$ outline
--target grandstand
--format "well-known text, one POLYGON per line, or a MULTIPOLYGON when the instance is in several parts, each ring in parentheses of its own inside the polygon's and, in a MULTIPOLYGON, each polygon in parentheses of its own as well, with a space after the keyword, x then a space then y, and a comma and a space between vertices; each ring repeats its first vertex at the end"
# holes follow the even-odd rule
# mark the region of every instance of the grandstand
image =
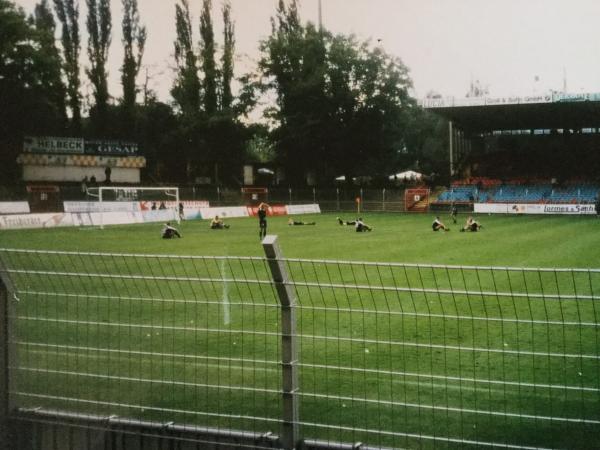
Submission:
POLYGON ((453 181, 450 187, 443 191, 433 203, 434 208, 453 203, 469 206, 478 203, 561 204, 583 205, 595 203, 600 187, 598 176, 600 172, 600 94, 580 94, 554 93, 536 97, 450 99, 433 99, 422 102, 425 107, 448 120, 450 140, 450 171, 453 181))

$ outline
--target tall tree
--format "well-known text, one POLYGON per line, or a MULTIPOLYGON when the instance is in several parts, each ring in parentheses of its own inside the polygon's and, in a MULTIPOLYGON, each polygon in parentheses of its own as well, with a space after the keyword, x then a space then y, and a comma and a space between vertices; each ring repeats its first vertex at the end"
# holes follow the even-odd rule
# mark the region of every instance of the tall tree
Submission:
POLYGON ((136 85, 136 80, 140 69, 146 41, 146 28, 140 24, 137 0, 122 0, 123 9, 122 30, 122 41, 124 49, 124 58, 121 70, 122 74, 121 79, 123 90, 122 106, 125 129, 132 129, 134 124, 134 115, 137 92, 136 85))
POLYGON ((223 23, 224 27, 223 34, 224 43, 223 47, 222 64, 221 70, 222 74, 221 99, 220 105, 222 110, 227 110, 231 108, 233 98, 231 88, 231 82, 233 78, 234 66, 234 62, 233 60, 235 48, 235 25, 231 17, 231 4, 229 0, 225 0, 222 7, 223 23))
POLYGON ((107 129, 108 100, 109 101, 107 64, 108 54, 111 39, 112 21, 110 7, 110 0, 86 0, 88 11, 87 17, 88 43, 88 55, 90 63, 90 68, 87 73, 94 90, 94 104, 90 112, 93 125, 97 132, 105 133, 107 129))
POLYGON ((176 39, 174 44, 177 75, 171 94, 178 105, 183 115, 188 117, 192 116, 196 117, 200 109, 200 81, 198 75, 197 59, 194 49, 191 18, 188 1, 186 0, 180 0, 180 3, 176 4, 176 39))
POLYGON ((41 80, 45 88, 52 107, 56 110, 56 114, 60 119, 64 127, 66 124, 66 106, 65 99, 66 89, 61 77, 62 60, 58 49, 55 43, 55 38, 56 24, 47 0, 41 0, 41 2, 35 6, 34 15, 34 21, 38 41, 40 45, 40 58, 43 65, 43 70, 41 74, 41 80))
POLYGON ((62 34, 61 41, 63 49, 64 64, 63 68, 67 82, 67 86, 68 102, 72 117, 71 129, 73 133, 79 133, 81 130, 81 119, 80 74, 79 57, 80 49, 79 18, 79 5, 77 0, 54 0, 55 11, 62 26, 62 34))
POLYGON ((215 60, 215 46, 214 33, 211 15, 212 4, 212 0, 203 0, 203 6, 200 18, 201 52, 201 61, 203 74, 204 110, 209 117, 213 115, 217 109, 217 72, 215 60))
POLYGON ((64 103, 62 112, 56 96, 56 62, 51 55, 46 54, 47 42, 42 42, 49 37, 35 27, 35 18, 28 21, 22 8, 17 8, 12 1, 0 0, 0 178, 8 183, 16 180, 21 174, 16 165, 17 156, 22 150, 24 137, 28 135, 46 135, 64 132, 64 103))

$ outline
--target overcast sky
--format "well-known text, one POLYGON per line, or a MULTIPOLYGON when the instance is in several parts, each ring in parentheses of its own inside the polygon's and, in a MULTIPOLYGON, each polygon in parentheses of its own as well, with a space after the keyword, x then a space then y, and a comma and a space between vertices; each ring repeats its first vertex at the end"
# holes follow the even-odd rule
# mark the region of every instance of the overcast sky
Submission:
MULTIPOLYGON (((600 0, 322 0, 324 26, 335 33, 353 33, 361 39, 371 39, 376 45, 378 38, 386 51, 401 58, 411 71, 416 96, 422 97, 431 90, 447 95, 464 97, 471 80, 478 80, 489 88, 491 96, 524 95, 562 89, 565 72, 569 92, 599 92, 600 86, 600 0)), ((151 86, 162 100, 168 100, 173 77, 174 0, 138 0, 141 17, 149 30, 144 62, 152 76, 151 86)), ((231 0, 236 28, 236 71, 238 75, 250 69, 258 56, 259 41, 270 33, 270 18, 275 10, 276 0, 231 0)), ((122 54, 120 31, 121 0, 112 0, 113 38, 110 53, 110 93, 116 97, 121 95, 119 76, 122 54)), ((302 19, 318 22, 318 0, 301 0, 302 19)), ((220 0, 213 0, 215 31, 220 43, 222 26, 220 0)), ((196 36, 199 41, 198 21, 202 0, 189 0, 194 18, 196 36)), ((37 0, 15 0, 28 12, 32 12, 37 0)), ((80 24, 85 35, 85 0, 80 0, 80 24)), ((86 53, 87 36, 83 35, 82 56, 86 53)))

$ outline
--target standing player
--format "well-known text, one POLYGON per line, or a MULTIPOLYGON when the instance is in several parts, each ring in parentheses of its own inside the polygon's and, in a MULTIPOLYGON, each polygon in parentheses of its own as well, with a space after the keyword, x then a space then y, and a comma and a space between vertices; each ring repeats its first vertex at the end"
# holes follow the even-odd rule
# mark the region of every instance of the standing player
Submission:
POLYGON ((452 202, 451 209, 451 217, 453 221, 454 224, 457 224, 457 217, 458 211, 456 205, 453 203, 452 202))
POLYGON ((261 202, 258 207, 259 229, 259 239, 263 239, 266 235, 267 231, 267 208, 271 208, 267 203, 261 202))
POLYGON ((447 227, 440 221, 439 216, 436 216, 436 217, 432 224, 432 230, 434 231, 438 231, 441 229, 445 231, 450 231, 448 227, 447 227))

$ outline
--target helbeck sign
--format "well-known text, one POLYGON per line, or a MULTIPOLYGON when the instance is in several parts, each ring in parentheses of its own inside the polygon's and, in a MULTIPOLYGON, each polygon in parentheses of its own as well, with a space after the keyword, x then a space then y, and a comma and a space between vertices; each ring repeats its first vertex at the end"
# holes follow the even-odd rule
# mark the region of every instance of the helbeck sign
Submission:
POLYGON ((87 140, 80 138, 40 137, 26 137, 24 141, 24 152, 28 153, 66 155, 75 154, 100 155, 129 156, 137 156, 139 150, 137 143, 121 141, 87 140))
POLYGON ((61 154, 84 154, 84 140, 80 138, 41 137, 26 137, 24 141, 24 152, 29 153, 61 154))

